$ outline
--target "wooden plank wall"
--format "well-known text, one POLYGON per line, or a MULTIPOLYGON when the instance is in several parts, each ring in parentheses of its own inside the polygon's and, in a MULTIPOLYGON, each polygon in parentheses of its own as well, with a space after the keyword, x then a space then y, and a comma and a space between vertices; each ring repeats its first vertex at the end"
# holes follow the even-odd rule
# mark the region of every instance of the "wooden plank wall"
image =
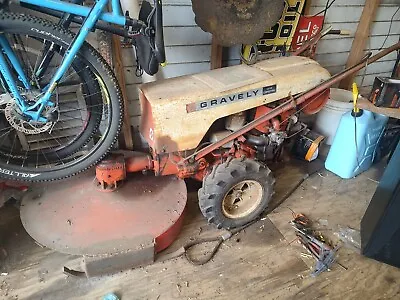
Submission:
MULTIPOLYGON (((333 74, 342 70, 345 66, 354 37, 355 32, 364 6, 365 0, 354 0, 350 1, 342 0, 337 0, 328 12, 326 19, 326 26, 332 25, 334 29, 346 29, 351 31, 352 35, 347 37, 339 36, 327 36, 320 42, 318 46, 316 59, 333 74)), ((375 54, 380 48, 384 48, 393 44, 399 40, 400 30, 400 11, 395 15, 390 32, 389 31, 390 20, 400 4, 400 1, 387 1, 383 0, 379 8, 371 30, 370 37, 365 50, 371 51, 375 54), (386 41, 385 40, 388 33, 389 35, 386 41)), ((392 53, 378 62, 367 67, 366 70, 362 70, 356 78, 356 82, 361 86, 366 87, 370 87, 373 83, 375 76, 389 76, 393 68, 396 57, 396 53, 392 53)), ((324 9, 326 0, 314 0, 309 14, 314 14, 324 9)))
MULTIPOLYGON (((348 36, 328 36, 319 42, 318 46, 316 59, 333 74, 337 73, 344 69, 354 37, 355 32, 364 6, 365 0, 337 0, 328 11, 326 18, 326 26, 332 25, 334 29, 344 29, 352 31, 352 35, 348 36)), ((389 34, 390 20, 400 4, 400 0, 383 0, 378 10, 375 22, 373 24, 369 41, 365 50, 369 52, 369 48, 374 54, 383 46, 386 47, 395 43, 399 40, 400 30, 400 11, 395 15, 391 29, 389 34), (389 35, 385 44, 383 44, 388 33, 389 35)), ((363 69, 356 78, 356 82, 361 86, 370 88, 376 76, 389 76, 393 68, 396 57, 396 53, 392 53, 378 62, 368 67, 365 73, 363 69)), ((232 47, 229 51, 228 57, 225 61, 225 65, 234 65, 240 63, 239 47, 232 47)), ((325 8, 326 0, 312 0, 312 4, 310 10, 310 15, 316 14, 325 8)))
MULTIPOLYGON (((202 31, 195 23, 190 0, 163 0, 164 14, 164 25, 166 49, 168 64, 160 73, 161 77, 168 78, 210 70, 211 43, 211 35, 202 31)), ((319 42, 316 59, 333 74, 338 72, 344 68, 353 40, 353 36, 346 37, 330 36, 319 42)), ((328 12, 326 21, 327 25, 331 24, 336 29, 348 29, 355 33, 365 0, 337 0, 328 12)), ((127 81, 127 92, 129 96, 129 111, 133 127, 136 132, 140 122, 140 106, 137 91, 137 84, 141 83, 141 78, 135 77, 136 62, 131 48, 124 48, 123 53, 123 64, 127 81)), ((370 49, 375 54, 382 45, 388 32, 390 22, 389 21, 400 4, 400 0, 382 0, 376 19, 372 27, 370 39, 366 50, 370 49)), ((375 77, 389 75, 393 67, 396 55, 393 53, 378 62, 368 67, 365 74, 363 70, 356 79, 359 85, 366 87, 371 86, 375 77)), ((400 11, 395 16, 389 36, 384 46, 388 46, 398 41, 400 33, 400 11)), ((239 47, 234 47, 225 50, 224 59, 224 65, 234 65, 240 63, 239 47)), ((312 0, 311 14, 321 11, 325 6, 327 0, 312 0)))
MULTIPOLYGON (((195 23, 194 16, 191 6, 191 0, 164 0, 164 23, 166 50, 168 64, 161 72, 162 77, 168 78, 210 70, 211 40, 211 35, 202 31, 195 23)), ((345 66, 365 0, 337 0, 327 13, 326 25, 332 25, 334 29, 347 29, 353 32, 353 36, 328 36, 319 43, 316 59, 333 74, 342 70, 345 66)), ((398 0, 382 0, 376 19, 372 27, 368 48, 375 54, 382 45, 388 32, 391 17, 400 4, 398 0)), ((128 93, 130 105, 129 110, 133 126, 136 132, 140 122, 140 106, 136 88, 136 84, 141 83, 140 78, 134 76, 136 66, 131 49, 124 49, 124 64, 126 72, 128 93)), ((377 63, 368 67, 366 72, 362 71, 355 79, 360 86, 367 87, 371 86, 376 76, 388 76, 393 68, 396 55, 393 53, 377 63)), ((224 66, 240 64, 239 47, 233 47, 224 51, 224 66)), ((395 16, 389 36, 384 46, 390 45, 399 39, 400 29, 400 12, 395 16)), ((324 9, 327 0, 312 0, 312 5, 310 9, 310 14, 314 14, 324 9)))
MULTIPOLYGON (((167 65, 159 72, 158 77, 164 78, 168 78, 197 73, 210 70, 211 48, 211 34, 204 32, 195 24, 194 15, 191 5, 191 0, 163 0, 164 27, 164 36, 166 48, 167 65)), ((130 47, 123 50, 123 62, 125 70, 127 82, 127 86, 130 104, 129 109, 132 125, 136 133, 140 122, 140 104, 138 100, 137 85, 142 79, 135 76, 136 63, 130 47)))

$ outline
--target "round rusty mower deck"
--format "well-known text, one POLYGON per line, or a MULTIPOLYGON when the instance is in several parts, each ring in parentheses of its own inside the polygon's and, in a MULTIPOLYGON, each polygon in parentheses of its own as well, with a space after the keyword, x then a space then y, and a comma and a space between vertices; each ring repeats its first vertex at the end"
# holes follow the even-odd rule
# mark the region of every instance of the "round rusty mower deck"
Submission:
POLYGON ((137 247, 140 241, 150 236, 154 238, 156 252, 163 250, 171 244, 179 233, 182 225, 187 198, 186 186, 183 180, 179 180, 172 176, 161 177, 138 175, 130 176, 122 186, 116 192, 108 193, 98 191, 95 185, 93 173, 89 172, 75 177, 69 180, 39 184, 33 186, 23 199, 21 207, 21 220, 26 230, 38 243, 63 253, 82 255, 107 255, 137 247))

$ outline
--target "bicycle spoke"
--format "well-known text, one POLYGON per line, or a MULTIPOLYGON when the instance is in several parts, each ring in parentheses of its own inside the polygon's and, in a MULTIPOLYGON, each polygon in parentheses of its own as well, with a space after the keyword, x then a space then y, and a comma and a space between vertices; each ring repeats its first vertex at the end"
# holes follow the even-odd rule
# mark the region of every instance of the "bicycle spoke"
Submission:
POLYGON ((57 138, 55 138, 50 132, 47 132, 61 147, 62 145, 57 138))
POLYGON ((39 62, 39 58, 41 57, 41 53, 45 50, 46 42, 46 40, 44 40, 44 43, 43 43, 41 51, 39 51, 38 55, 36 57, 34 69, 35 74, 36 74, 39 62))
POLYGON ((38 150, 36 151, 40 151, 42 154, 48 165, 50 165, 50 163, 47 158, 45 154, 41 148, 38 140, 37 142, 38 150))
POLYGON ((12 130, 11 128, 9 131, 1 135, 0 138, 3 137, 1 141, 0 146, 4 143, 4 141, 8 135, 12 130))
MULTIPOLYGON (((1 129, 0 128, 0 132, 9 128, 12 128, 12 126, 8 126, 8 127, 1 129)), ((0 135, 0 137, 1 137, 1 136, 0 135)))
MULTIPOLYGON (((22 61, 20 62, 24 62, 24 57, 25 55, 25 60, 27 63, 28 67, 28 71, 30 71, 31 75, 28 77, 32 80, 30 81, 34 81, 38 88, 40 88, 39 82, 34 73, 34 70, 31 63, 26 51, 26 49, 21 37, 18 34, 18 39, 20 44, 22 48, 22 55, 21 53, 22 61)), ((25 44, 28 44, 28 37, 29 36, 25 35, 25 44)), ((18 44, 18 41, 17 42, 18 44)))
POLYGON ((85 121, 81 118, 83 117, 79 118, 63 113, 65 114, 63 115, 69 117, 69 119, 63 120, 61 121, 65 121, 64 122, 68 120, 76 120, 85 121))
MULTIPOLYGON (((85 169, 104 155, 104 149, 108 149, 113 142, 118 129, 115 122, 120 122, 120 118, 112 118, 111 111, 118 111, 120 104, 115 96, 117 92, 107 79, 108 73, 99 62, 100 56, 82 48, 75 57, 73 62, 67 69, 59 81, 50 99, 54 104, 56 114, 50 106, 46 107, 43 116, 52 114, 53 119, 49 117, 47 122, 35 122, 21 110, 13 97, 7 98, 8 89, 7 82, 0 84, 0 93, 7 102, 6 105, 0 106, 0 139, 0 164, 15 174, 2 173, 2 176, 13 178, 18 176, 21 180, 45 180, 65 177, 71 175, 73 171, 85 169), (23 172, 35 175, 31 177, 22 177, 23 172)), ((22 81, 17 79, 15 69, 12 74, 22 98, 31 106, 45 94, 53 77, 62 63, 71 40, 64 32, 60 31, 44 22, 34 23, 29 19, 8 16, 6 11, 0 22, 2 30, 6 35, 26 77, 32 86, 30 90, 26 89, 22 81), (37 30, 31 30, 32 26, 36 26, 37 30)))
MULTIPOLYGON (((64 165, 64 163, 59 156, 57 152, 58 151, 53 152, 55 153, 61 163, 64 165)), ((48 134, 53 137, 60 146, 62 146, 62 144, 55 138, 51 135, 51 133, 48 134)))
POLYGON ((29 148, 25 151, 25 155, 22 163, 22 167, 24 167, 26 159, 27 159, 28 151, 29 153, 29 148))
MULTIPOLYGON (((79 74, 87 69, 88 69, 88 67, 84 67, 86 68, 79 70, 81 71, 73 71, 75 72, 71 74, 58 83, 58 87, 59 86, 63 83, 68 79, 71 78, 72 75, 79 74)), ((46 91, 43 91, 34 98, 37 99, 38 99, 45 94, 46 91)), ((73 92, 76 87, 72 87, 71 89, 63 91, 63 93, 73 92)), ((85 82, 86 84, 97 81, 99 80, 96 78, 93 79, 85 82)))
POLYGON ((36 151, 36 163, 35 167, 37 168, 38 167, 39 157, 39 151, 36 151))
POLYGON ((7 162, 8 165, 9 163, 9 161, 14 147, 17 135, 17 131, 15 131, 14 137, 11 149, 9 155, 7 162))

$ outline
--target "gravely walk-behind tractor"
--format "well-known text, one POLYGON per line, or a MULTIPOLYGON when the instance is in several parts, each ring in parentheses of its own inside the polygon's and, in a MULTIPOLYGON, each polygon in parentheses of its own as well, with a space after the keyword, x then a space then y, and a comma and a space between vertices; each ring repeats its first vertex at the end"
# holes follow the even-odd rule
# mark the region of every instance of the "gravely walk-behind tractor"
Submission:
POLYGON ((266 209, 274 191, 274 179, 267 165, 268 161, 278 159, 286 142, 305 129, 306 125, 299 121, 299 113, 315 114, 325 105, 329 97, 329 87, 336 82, 396 48, 398 44, 368 60, 368 55, 359 64, 333 77, 315 61, 305 57, 297 56, 285 57, 262 61, 250 66, 242 65, 147 84, 140 86, 140 98, 142 109, 141 133, 150 147, 150 153, 137 153, 123 162, 120 168, 115 169, 116 159, 103 161, 97 168, 96 175, 100 186, 105 189, 115 189, 128 172, 137 172, 147 170, 154 171, 156 176, 175 175, 181 178, 194 178, 204 183, 198 193, 200 209, 209 222, 215 224, 219 228, 229 229, 244 225, 257 217, 266 209))
POLYGON ((187 198, 186 186, 182 179, 193 178, 203 182, 198 194, 200 210, 208 222, 225 229, 237 228, 255 220, 267 208, 273 194, 275 180, 268 166, 268 161, 279 159, 283 149, 290 140, 305 129, 306 125, 299 121, 299 113, 313 114, 319 111, 328 100, 330 86, 400 47, 398 43, 372 57, 368 55, 356 65, 332 77, 326 70, 313 60, 302 56, 283 57, 259 62, 252 65, 241 65, 145 84, 140 87, 140 97, 142 112, 141 132, 149 147, 147 152, 114 153, 97 165, 95 182, 91 172, 73 177, 68 181, 42 184, 32 189, 23 200, 21 210, 21 219, 28 233, 41 244, 67 254, 83 255, 83 269, 88 277, 154 262, 156 254, 168 247, 177 237, 182 227, 187 198), (153 174, 127 175, 140 172, 153 174))
MULTIPOLYGON (((203 182, 203 186, 199 191, 199 203, 202 213, 210 223, 216 224, 218 228, 233 228, 244 225, 258 216, 265 210, 274 190, 274 179, 266 162, 278 157, 287 138, 303 130, 305 125, 300 123, 295 113, 297 109, 309 113, 315 113, 327 101, 329 94, 327 89, 297 106, 293 98, 291 104, 283 108, 277 108, 293 95, 297 95, 318 85, 329 78, 330 74, 313 60, 303 57, 287 57, 259 62, 251 66, 243 65, 143 85, 140 89, 140 97, 142 108, 142 117, 141 132, 150 146, 150 154, 142 154, 128 159, 126 168, 131 171, 154 170, 155 175, 176 175, 180 178, 194 178, 203 182), (274 113, 274 117, 255 125, 254 120, 270 112, 274 113)), ((107 160, 97 167, 97 179, 104 188, 115 188, 124 172, 122 167, 120 174, 110 176, 107 160)))
MULTIPOLYGON (((140 87, 142 117, 141 132, 149 147, 145 152, 115 153, 97 164, 112 148, 118 135, 123 114, 121 89, 112 70, 99 53, 86 42, 88 33, 98 28, 133 41, 140 67, 152 76, 165 61, 162 14, 162 1, 144 2, 137 20, 122 12, 119 1, 97 0, 90 9, 82 1, 20 0, 2 2, 0 13, 0 56, 2 123, 0 149, 0 177, 12 180, 41 181, 60 179, 76 175, 71 180, 33 185, 22 200, 21 219, 26 231, 41 244, 65 253, 84 255, 86 276, 154 261, 154 254, 169 246, 180 232, 187 199, 184 178, 193 178, 203 183, 198 195, 200 208, 207 221, 219 228, 230 229, 240 227, 253 221, 266 209, 274 192, 274 179, 268 166, 269 161, 279 159, 286 144, 307 128, 299 119, 300 113, 313 114, 319 111, 328 100, 330 86, 400 47, 400 42, 372 57, 366 56, 356 65, 332 77, 324 68, 311 59, 300 55, 314 47, 324 33, 319 33, 289 56, 259 62, 252 65, 241 65, 145 84, 140 87), (57 25, 44 19, 12 12, 15 2, 27 8, 60 18, 57 25), (76 35, 67 30, 72 22, 82 24, 76 35), (79 174, 97 163, 95 180, 91 171, 79 174), (129 173, 138 173, 121 185, 129 173), (109 3, 112 12, 104 12, 109 3), (114 192, 101 194, 98 189, 114 192), (143 176, 141 172, 154 174, 143 176)), ((276 22, 283 10, 284 0, 225 1, 193 0, 197 23, 205 30, 212 32, 221 44, 251 43, 262 35, 266 27, 276 22)))

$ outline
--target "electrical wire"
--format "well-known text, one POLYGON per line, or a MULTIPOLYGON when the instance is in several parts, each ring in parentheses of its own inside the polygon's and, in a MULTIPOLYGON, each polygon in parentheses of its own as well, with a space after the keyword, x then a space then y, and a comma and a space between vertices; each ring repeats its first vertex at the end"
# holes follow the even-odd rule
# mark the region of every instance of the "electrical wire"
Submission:
POLYGON ((336 1, 337 0, 331 0, 333 1, 329 3, 329 0, 327 0, 326 6, 325 9, 324 9, 321 11, 313 15, 313 17, 317 16, 323 13, 324 13, 324 15, 325 17, 328 10, 329 10, 336 1))
POLYGON ((327 12, 329 4, 329 0, 327 0, 325 7, 324 16, 324 22, 325 20, 325 19, 327 12))
MULTIPOLYGON (((336 1, 337 0, 332 0, 332 2, 329 1, 331 0, 327 0, 325 7, 325 9, 319 12, 312 16, 314 17, 322 13, 324 13, 323 25, 325 24, 326 16, 327 12, 336 1)), ((291 8, 290 4, 289 4, 288 0, 285 0, 285 2, 288 7, 288 11, 292 11, 301 16, 304 15, 295 9, 291 8)), ((285 54, 284 52, 282 56, 285 56, 285 54)), ((286 48, 286 43, 285 44, 285 50, 286 48)), ((286 42, 288 41, 288 37, 286 42)))
POLYGON ((390 22, 390 24, 388 32, 384 41, 382 45, 379 49, 379 51, 382 50, 390 35, 390 34, 392 27, 394 19, 394 18, 399 11, 400 10, 400 6, 399 6, 392 16, 390 22))
MULTIPOLYGON (((322 95, 325 91, 323 91, 318 94, 312 97, 307 104, 303 104, 301 108, 296 110, 296 112, 291 115, 284 120, 279 123, 279 125, 281 125, 285 122, 287 121, 293 116, 301 112, 307 107, 313 103, 314 101, 318 99, 318 97, 322 95)), ((182 161, 188 160, 189 158, 194 157, 197 153, 195 152, 190 155, 182 159, 182 161)))
MULTIPOLYGON (((328 2, 331 0, 327 0, 326 4, 325 9, 319 12, 312 16, 314 17, 322 13, 324 13, 324 17, 325 17, 327 12, 332 5, 337 1, 335 0, 331 1, 333 2, 328 2)), ((289 9, 299 15, 302 15, 302 13, 301 13, 295 9, 291 8, 290 4, 289 4, 288 0, 285 0, 285 2, 288 6, 289 9)))
POLYGON ((284 120, 279 123, 279 125, 281 125, 287 121, 293 116, 301 112, 310 105, 322 95, 325 93, 325 90, 312 97, 307 104, 303 104, 301 108, 296 110, 296 112, 291 115, 284 120))

